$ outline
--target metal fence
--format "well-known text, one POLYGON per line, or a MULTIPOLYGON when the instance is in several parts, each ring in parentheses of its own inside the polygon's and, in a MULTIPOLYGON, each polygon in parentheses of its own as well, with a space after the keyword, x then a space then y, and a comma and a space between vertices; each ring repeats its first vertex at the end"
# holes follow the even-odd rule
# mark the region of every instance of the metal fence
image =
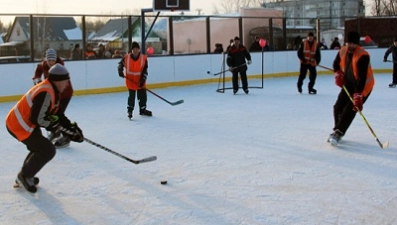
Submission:
MULTIPOLYGON (((6 25, 8 20, 12 25, 8 31, 3 37, 3 43, 0 42, 0 63, 35 61, 40 61, 44 58, 46 49, 54 48, 60 57, 66 60, 88 60, 86 54, 91 46, 96 55, 95 59, 105 59, 115 57, 118 52, 122 55, 129 51, 134 40, 142 45, 142 29, 144 24, 144 33, 146 37, 143 44, 154 49, 154 56, 197 54, 207 54, 214 53, 215 46, 221 46, 225 51, 231 39, 238 35, 248 49, 256 36, 265 39, 269 46, 265 50, 278 51, 296 49, 308 32, 312 32, 329 47, 332 41, 336 37, 343 39, 344 35, 348 30, 344 28, 348 21, 356 21, 349 24, 349 30, 357 30, 364 35, 368 35, 382 45, 389 45, 397 34, 390 30, 381 37, 377 30, 373 31, 368 20, 375 20, 380 18, 306 18, 264 17, 218 16, 193 16, 179 15, 175 16, 147 15, 142 23, 142 15, 78 15, 0 14, 0 20, 6 25), (76 51, 75 46, 81 47, 76 51)), ((382 18, 387 22, 395 18, 382 18)))

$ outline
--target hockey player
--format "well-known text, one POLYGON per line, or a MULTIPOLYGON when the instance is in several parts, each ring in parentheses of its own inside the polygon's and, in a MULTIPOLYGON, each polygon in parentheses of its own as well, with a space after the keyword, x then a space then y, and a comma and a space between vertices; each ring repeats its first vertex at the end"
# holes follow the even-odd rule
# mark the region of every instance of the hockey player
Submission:
POLYGON ((395 88, 397 84, 397 38, 395 38, 393 44, 386 50, 383 61, 386 62, 389 54, 392 53, 393 70, 392 81, 393 82, 389 84, 390 89, 391 88, 395 88))
POLYGON ((334 122, 334 132, 329 136, 328 141, 335 146, 345 134, 353 120, 357 111, 363 111, 363 105, 369 96, 373 88, 375 82, 371 65, 370 64, 370 58, 369 53, 362 48, 359 44, 360 36, 358 32, 348 32, 346 45, 340 49, 333 63, 333 68, 335 72, 335 81, 336 85, 342 88, 335 103, 333 108, 334 122), (348 92, 353 99, 352 102, 343 87, 345 87, 348 92))
MULTIPOLYGON (((46 52, 46 56, 44 60, 37 65, 34 75, 32 79, 35 85, 42 82, 42 77, 44 74, 44 78, 48 78, 49 70, 51 67, 57 63, 64 65, 64 61, 59 57, 54 49, 50 48, 46 52)), ((58 131, 55 133, 50 132, 48 138, 55 143, 56 148, 61 148, 69 146, 70 142, 69 138, 66 136, 62 136, 60 132, 58 131)), ((73 93, 73 88, 69 80, 69 84, 66 89, 61 95, 59 112, 60 111, 64 113, 72 97, 73 93)))
POLYGON ((146 81, 148 74, 147 70, 148 68, 147 56, 141 53, 139 44, 133 41, 131 53, 124 55, 124 57, 118 64, 118 73, 121 78, 125 78, 126 85, 129 91, 129 95, 127 103, 127 115, 130 120, 133 116, 133 112, 135 105, 135 98, 136 94, 139 102, 139 110, 140 115, 147 116, 152 116, 152 112, 146 109, 147 105, 147 100, 146 81))
POLYGON ((247 68, 246 64, 247 64, 250 65, 252 61, 251 60, 251 56, 247 49, 244 45, 240 44, 240 38, 236 36, 234 39, 234 44, 228 49, 227 62, 228 67, 229 65, 229 70, 231 71, 233 75, 232 76, 233 92, 235 95, 238 91, 239 87, 238 79, 238 75, 240 72, 240 76, 242 84, 243 91, 247 94, 249 93, 248 87, 247 74, 246 75, 247 68), (246 59, 247 59, 247 63, 246 63, 246 59))
POLYGON ((306 78, 307 70, 309 70, 309 74, 308 93, 311 94, 317 94, 317 90, 313 88, 315 84, 317 75, 316 66, 320 63, 321 57, 320 49, 318 42, 314 38, 313 32, 309 32, 306 39, 302 42, 297 52, 297 55, 300 60, 300 72, 297 83, 298 92, 302 94, 302 90, 303 80, 306 78))
POLYGON ((67 136, 71 140, 77 142, 83 142, 84 138, 81 130, 76 123, 71 123, 68 118, 64 115, 64 112, 59 110, 61 93, 65 91, 70 84, 69 79, 69 73, 65 67, 60 64, 55 64, 49 71, 48 77, 41 82, 32 87, 18 102, 10 111, 6 118, 6 128, 11 135, 19 141, 26 145, 27 149, 30 151, 26 158, 18 175, 16 181, 18 185, 23 187, 30 192, 34 193, 38 190, 35 185, 39 182, 36 174, 56 155, 55 147, 51 141, 43 136, 40 128, 43 127, 53 132, 60 129, 60 126, 67 130, 63 135, 67 136))

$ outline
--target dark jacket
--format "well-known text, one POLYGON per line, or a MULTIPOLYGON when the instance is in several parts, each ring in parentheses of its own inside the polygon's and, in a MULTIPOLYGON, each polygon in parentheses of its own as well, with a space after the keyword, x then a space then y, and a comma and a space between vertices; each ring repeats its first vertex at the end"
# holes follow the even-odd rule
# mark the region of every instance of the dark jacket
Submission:
POLYGON ((395 63, 397 60, 397 48, 394 44, 390 46, 386 51, 384 56, 384 60, 387 60, 388 55, 391 53, 392 53, 392 59, 395 63))
POLYGON ((252 52, 260 52, 262 51, 262 47, 260 46, 259 41, 254 41, 251 45, 249 51, 252 52))
POLYGON ((236 45, 231 46, 228 51, 227 61, 227 65, 230 67, 233 67, 240 66, 242 67, 238 67, 243 70, 247 70, 247 66, 246 65, 242 66, 241 66, 241 65, 246 63, 246 59, 249 60, 251 60, 251 56, 246 47, 245 46, 240 44, 239 46, 234 46, 236 45))
POLYGON ((340 41, 334 40, 331 44, 330 49, 340 49, 341 47, 340 43, 338 42, 340 41))

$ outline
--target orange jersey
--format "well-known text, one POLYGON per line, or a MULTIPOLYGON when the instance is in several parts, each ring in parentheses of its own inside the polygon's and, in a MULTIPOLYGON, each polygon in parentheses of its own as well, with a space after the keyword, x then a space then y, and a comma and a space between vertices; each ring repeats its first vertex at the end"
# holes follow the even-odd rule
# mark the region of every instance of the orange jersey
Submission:
MULTIPOLYGON (((56 98, 55 90, 49 80, 45 79, 44 81, 32 87, 19 101, 15 106, 11 109, 6 118, 6 124, 8 128, 16 137, 20 142, 28 138, 36 127, 36 124, 32 123, 31 118, 31 109, 33 105, 34 100, 37 95, 44 92, 48 93, 50 98, 46 98, 42 106, 48 106, 45 113, 55 114, 58 110, 59 104, 59 98, 56 98), (58 99, 58 102, 55 100, 58 99)), ((50 125, 50 121, 42 121, 45 127, 50 125)))
MULTIPOLYGON (((353 74, 355 79, 358 80, 359 78, 358 70, 357 65, 358 60, 364 55, 369 55, 367 51, 364 50, 361 46, 357 46, 353 54, 352 63, 353 74)), ((371 65, 369 63, 368 67, 365 86, 363 92, 362 91, 363 96, 367 96, 372 90, 375 83, 375 82, 371 65)), ((343 46, 339 52, 340 62, 340 67, 343 72, 345 72, 347 53, 348 55, 348 48, 345 46, 344 48, 343 46)))
POLYGON ((125 79, 126 84, 127 88, 133 90, 137 90, 143 88, 145 88, 145 84, 143 87, 139 87, 141 75, 144 68, 147 62, 147 56, 143 54, 140 54, 138 59, 136 61, 132 59, 131 54, 126 54, 124 57, 124 64, 125 68, 124 72, 127 79, 125 79))
POLYGON ((318 45, 317 41, 313 41, 311 47, 308 40, 305 40, 303 44, 303 55, 306 61, 306 63, 312 65, 312 66, 316 66, 317 65, 315 57, 318 45))

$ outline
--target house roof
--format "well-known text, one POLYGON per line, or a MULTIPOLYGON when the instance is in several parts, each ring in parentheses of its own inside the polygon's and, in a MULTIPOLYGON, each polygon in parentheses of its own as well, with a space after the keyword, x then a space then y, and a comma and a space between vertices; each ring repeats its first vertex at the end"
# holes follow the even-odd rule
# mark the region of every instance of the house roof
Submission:
MULTIPOLYGON (((36 40, 38 40, 38 37, 42 37, 45 36, 46 40, 54 41, 77 40, 82 40, 82 32, 78 25, 73 17, 33 17, 33 22, 36 27, 34 34, 36 40)), ((30 30, 29 17, 16 17, 14 23, 18 22, 22 28, 23 31, 28 38, 30 38, 30 30)))
MULTIPOLYGON (((94 41, 99 41, 110 42, 118 39, 121 37, 125 37, 127 36, 128 26, 128 18, 123 18, 121 19, 110 19, 93 37, 89 40, 94 41)), ((131 20, 132 28, 132 37, 140 37, 141 35, 141 27, 139 17, 132 17, 132 22, 131 20)), ((159 35, 157 34, 152 30, 149 36, 150 37, 154 37, 159 38, 159 35)), ((148 24, 145 28, 149 28, 148 24)))
MULTIPOLYGON (((93 37, 89 40, 98 41, 113 41, 121 37, 127 32, 128 28, 128 18, 124 18, 120 19, 110 19, 93 37)), ((134 24, 138 19, 138 17, 132 17, 132 19, 131 23, 134 24)))

